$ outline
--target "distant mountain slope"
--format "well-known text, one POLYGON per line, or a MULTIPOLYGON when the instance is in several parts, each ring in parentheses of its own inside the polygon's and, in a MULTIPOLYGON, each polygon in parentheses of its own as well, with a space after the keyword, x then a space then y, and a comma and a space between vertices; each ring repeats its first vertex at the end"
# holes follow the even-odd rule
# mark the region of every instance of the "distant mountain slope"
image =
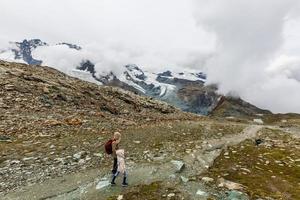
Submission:
POLYGON ((260 118, 264 116, 262 115, 267 115, 272 114, 270 111, 261 109, 239 98, 229 97, 221 97, 221 98, 216 106, 211 113, 212 116, 225 117, 232 117, 243 118, 247 117, 256 118, 260 118))
MULTIPOLYGON (((102 85, 115 86, 138 94, 155 98, 164 101, 185 111, 206 115, 216 112, 223 115, 252 115, 252 113, 263 114, 264 110, 259 109, 250 104, 245 102, 241 99, 237 101, 230 100, 220 109, 220 101, 223 97, 217 93, 217 86, 211 85, 205 86, 206 74, 189 69, 184 70, 177 72, 169 70, 165 71, 147 71, 134 64, 125 65, 122 72, 117 74, 112 71, 104 74, 97 71, 95 64, 92 60, 81 58, 78 62, 72 65, 72 70, 65 70, 59 66, 52 66, 66 73, 71 76, 102 85), (225 110, 221 112, 220 110, 225 110)), ((36 59, 33 54, 34 50, 41 47, 46 48, 64 46, 71 51, 82 51, 82 47, 74 44, 64 43, 59 43, 54 45, 50 45, 38 39, 26 40, 20 42, 11 43, 11 48, 0 51, 0 59, 37 65, 44 64, 43 60, 36 59)))

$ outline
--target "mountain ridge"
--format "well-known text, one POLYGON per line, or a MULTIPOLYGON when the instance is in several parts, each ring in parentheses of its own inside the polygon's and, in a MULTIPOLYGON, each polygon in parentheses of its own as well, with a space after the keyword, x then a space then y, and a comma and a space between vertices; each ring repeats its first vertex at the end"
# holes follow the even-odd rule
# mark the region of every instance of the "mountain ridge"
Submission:
MULTIPOLYGON (((207 75, 201 72, 185 70, 185 71, 176 72, 169 70, 158 72, 145 71, 135 64, 128 64, 123 66, 122 73, 115 74, 113 71, 104 74, 99 72, 92 60, 82 58, 80 63, 74 66, 72 70, 65 72, 69 75, 91 82, 98 84, 118 87, 135 93, 140 95, 152 97, 156 99, 164 101, 179 108, 184 111, 205 115, 217 115, 226 116, 229 114, 236 116, 254 116, 254 114, 267 114, 271 112, 256 107, 248 103, 241 99, 238 101, 233 101, 233 97, 226 97, 220 94, 218 94, 218 87, 215 85, 206 85, 207 75), (227 106, 227 109, 232 109, 236 111, 232 112, 218 112, 220 101, 222 98, 226 98, 229 104, 234 104, 237 106, 227 106), (244 112, 242 106, 247 106, 250 112, 244 112)), ((9 50, 14 56, 14 60, 25 63, 39 65, 43 64, 43 61, 36 58, 31 54, 33 50, 42 46, 47 47, 52 46, 38 39, 34 39, 32 40, 23 40, 23 42, 16 42, 15 47, 4 51, 8 54, 9 50)), ((53 45, 56 46, 65 45, 71 50, 82 51, 82 47, 77 45, 63 42, 53 45)))

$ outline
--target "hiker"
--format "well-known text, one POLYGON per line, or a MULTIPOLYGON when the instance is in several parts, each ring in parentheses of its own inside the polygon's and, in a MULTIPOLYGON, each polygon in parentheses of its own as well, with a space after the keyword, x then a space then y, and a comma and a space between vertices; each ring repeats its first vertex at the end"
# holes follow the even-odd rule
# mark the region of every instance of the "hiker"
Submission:
POLYGON ((121 173, 123 175, 123 179, 122 186, 124 187, 128 186, 128 184, 126 180, 127 178, 126 168, 125 161, 125 156, 124 149, 118 149, 117 151, 116 149, 117 161, 117 171, 113 176, 111 183, 112 187, 113 186, 116 184, 115 181, 116 177, 121 173))
POLYGON ((112 155, 113 159, 113 163, 112 174, 116 174, 118 165, 117 166, 118 162, 117 159, 116 150, 118 150, 120 141, 121 141, 121 134, 119 132, 115 132, 113 136, 113 138, 108 141, 107 142, 105 145, 105 150, 107 154, 112 155))

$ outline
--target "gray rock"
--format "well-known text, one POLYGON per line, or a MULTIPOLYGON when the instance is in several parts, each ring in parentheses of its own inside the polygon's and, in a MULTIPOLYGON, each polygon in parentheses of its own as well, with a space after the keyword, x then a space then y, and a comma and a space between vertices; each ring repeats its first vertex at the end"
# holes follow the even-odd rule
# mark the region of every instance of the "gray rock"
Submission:
POLYGON ((85 151, 81 151, 73 155, 74 160, 78 160, 77 161, 85 157, 87 154, 85 151))
POLYGON ((204 197, 207 197, 209 195, 207 193, 201 190, 197 190, 196 195, 204 197))
POLYGON ((190 180, 189 179, 183 176, 180 176, 180 178, 183 183, 186 183, 190 180))
POLYGON ((178 173, 182 172, 183 168, 184 170, 185 165, 183 161, 176 160, 172 160, 171 162, 173 165, 176 173, 178 173))
POLYGON ((11 137, 4 135, 0 135, 0 142, 11 142, 11 137))
POLYGON ((233 190, 226 192, 227 194, 227 198, 225 199, 230 200, 249 200, 249 197, 245 194, 239 191, 233 190))

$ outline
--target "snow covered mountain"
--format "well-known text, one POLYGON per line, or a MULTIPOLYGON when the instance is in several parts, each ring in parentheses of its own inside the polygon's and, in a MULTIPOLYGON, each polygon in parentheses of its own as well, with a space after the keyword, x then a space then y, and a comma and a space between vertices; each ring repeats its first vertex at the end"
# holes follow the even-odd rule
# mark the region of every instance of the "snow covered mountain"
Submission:
MULTIPOLYGON (((85 57, 80 54, 74 54, 74 52, 81 52, 82 48, 78 45, 66 43, 59 43, 54 45, 50 45, 38 39, 33 39, 31 40, 24 40, 21 42, 14 42, 10 43, 10 47, 2 50, 0 50, 0 59, 10 61, 26 63, 32 65, 49 65, 72 76, 91 82, 98 84, 114 86, 129 90, 138 94, 152 97, 169 103, 185 111, 206 115, 217 109, 221 103, 225 102, 223 96, 216 93, 217 87, 213 85, 205 86, 206 74, 194 71, 187 71, 187 70, 178 72, 167 70, 168 71, 155 72, 143 70, 142 68, 134 64, 129 64, 121 68, 121 73, 115 73, 111 71, 105 73, 97 71, 95 64, 91 59, 85 57), (55 63, 53 64, 36 57, 34 52, 39 48, 47 49, 48 48, 57 48, 63 47, 64 49, 63 54, 67 55, 71 51, 76 57, 76 62, 63 55, 63 60, 63 62, 55 63), (71 67, 67 68, 60 65, 66 65, 71 67)), ((42 57, 47 61, 49 56, 52 56, 52 53, 42 57)), ((234 106, 234 109, 240 110, 239 106, 234 106)), ((259 109, 254 112, 262 112, 264 111, 259 109)))

